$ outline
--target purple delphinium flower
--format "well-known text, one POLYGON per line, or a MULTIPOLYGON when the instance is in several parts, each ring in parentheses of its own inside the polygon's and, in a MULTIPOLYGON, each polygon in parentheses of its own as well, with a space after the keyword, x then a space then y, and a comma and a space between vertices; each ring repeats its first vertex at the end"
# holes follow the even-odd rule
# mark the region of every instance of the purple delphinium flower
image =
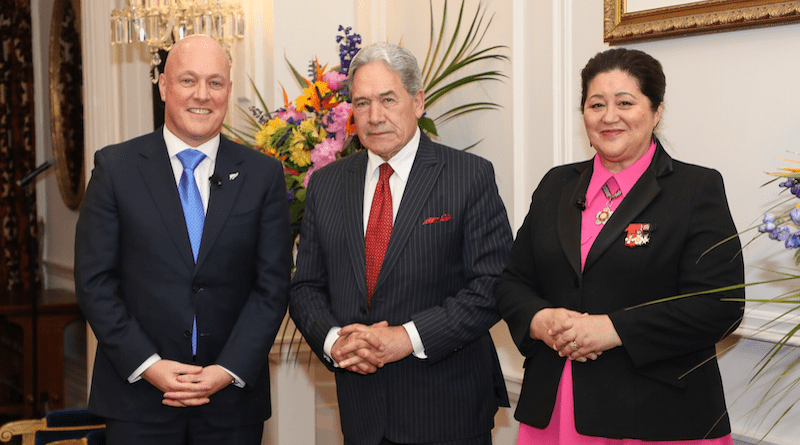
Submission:
POLYGON ((357 45, 361 44, 362 40, 360 35, 355 33, 351 35, 350 34, 352 27, 344 27, 340 25, 338 30, 344 34, 343 36, 337 36, 336 40, 339 45, 340 67, 340 72, 345 75, 348 74, 350 63, 352 59, 358 51, 357 45))

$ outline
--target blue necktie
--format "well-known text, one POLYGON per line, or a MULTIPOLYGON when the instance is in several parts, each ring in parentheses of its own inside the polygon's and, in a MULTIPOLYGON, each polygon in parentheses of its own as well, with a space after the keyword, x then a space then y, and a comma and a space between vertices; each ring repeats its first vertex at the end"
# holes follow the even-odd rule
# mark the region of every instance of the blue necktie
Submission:
MULTIPOLYGON (((205 154, 197 150, 191 149, 186 149, 177 154, 178 159, 180 160, 184 168, 179 183, 179 193, 182 205, 188 233, 195 262, 197 261, 198 254, 202 236, 205 216, 204 208, 198 187, 194 177, 194 171, 198 164, 205 158, 205 154)), ((197 340, 197 334, 196 317, 193 321, 192 332, 192 353, 196 356, 197 340)))

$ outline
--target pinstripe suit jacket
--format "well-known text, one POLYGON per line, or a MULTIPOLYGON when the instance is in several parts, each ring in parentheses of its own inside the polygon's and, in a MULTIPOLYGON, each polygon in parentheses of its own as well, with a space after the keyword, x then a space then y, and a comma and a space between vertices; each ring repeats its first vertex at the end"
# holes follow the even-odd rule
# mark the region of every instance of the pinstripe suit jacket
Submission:
POLYGON ((506 212, 497 190, 492 165, 484 159, 437 144, 423 135, 395 221, 394 228, 369 309, 367 308, 363 208, 367 153, 363 151, 340 160, 314 173, 309 185, 295 274, 290 291, 290 313, 311 346, 331 370, 335 370, 342 428, 347 441, 358 444, 377 444, 382 437, 403 443, 455 440, 491 431, 497 406, 508 406, 508 399, 494 345, 487 330, 499 320, 492 289, 508 255, 512 239, 506 212), (365 376, 334 368, 323 354, 323 340, 332 327, 356 323, 371 324, 384 320, 394 327, 413 319, 421 337, 428 359, 423 361, 412 356, 380 368, 376 373, 365 376), (422 224, 428 217, 451 214, 450 221, 422 224))

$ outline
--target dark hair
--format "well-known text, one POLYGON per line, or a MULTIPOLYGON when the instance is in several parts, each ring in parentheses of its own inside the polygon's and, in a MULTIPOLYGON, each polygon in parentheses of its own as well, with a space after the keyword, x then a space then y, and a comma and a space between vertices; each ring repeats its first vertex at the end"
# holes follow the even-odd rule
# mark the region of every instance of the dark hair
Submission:
POLYGON ((581 111, 582 113, 587 97, 588 87, 592 80, 599 74, 617 70, 625 72, 636 80, 639 88, 650 101, 651 105, 651 110, 655 112, 663 101, 666 84, 665 76, 659 61, 642 51, 624 48, 614 48, 598 53, 590 59, 581 72, 582 91, 581 98, 581 111))

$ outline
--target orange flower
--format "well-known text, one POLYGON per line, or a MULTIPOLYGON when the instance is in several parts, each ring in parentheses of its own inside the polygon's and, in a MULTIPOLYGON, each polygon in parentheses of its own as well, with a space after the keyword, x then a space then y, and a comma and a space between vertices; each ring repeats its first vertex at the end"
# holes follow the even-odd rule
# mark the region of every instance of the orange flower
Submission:
POLYGON ((353 116, 353 114, 352 109, 346 122, 346 132, 348 135, 352 135, 356 134, 356 128, 353 116))

